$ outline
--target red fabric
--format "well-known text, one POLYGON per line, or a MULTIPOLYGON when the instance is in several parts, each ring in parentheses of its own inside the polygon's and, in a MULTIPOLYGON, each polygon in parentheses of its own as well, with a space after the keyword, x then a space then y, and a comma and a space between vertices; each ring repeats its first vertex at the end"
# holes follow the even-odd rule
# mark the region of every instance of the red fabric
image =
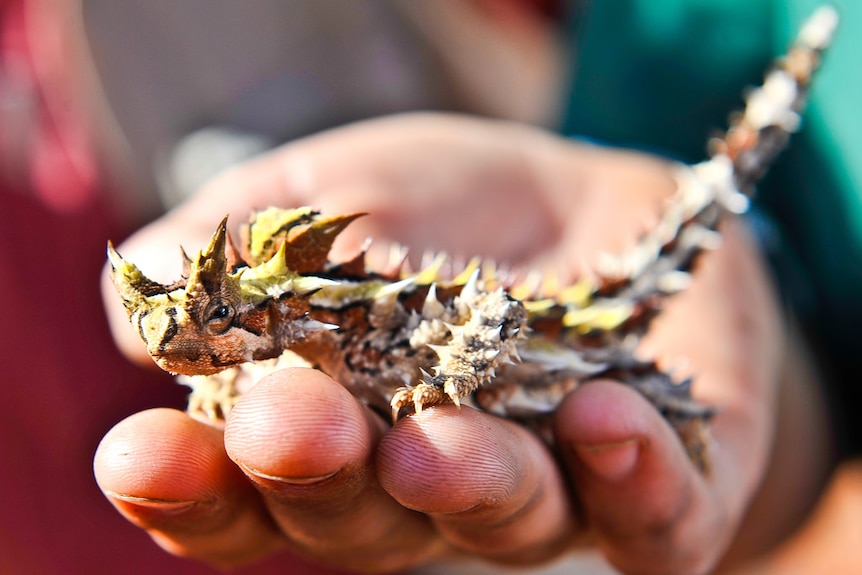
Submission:
POLYGON ((28 165, 24 167, 25 176, 33 190, 48 206, 61 211, 72 211, 84 207, 98 186, 98 174, 85 120, 80 113, 82 95, 75 91, 80 88, 77 71, 63 52, 68 49, 68 31, 56 7, 62 5, 38 0, 6 0, 0 7, 0 74, 10 87, 26 93, 32 100, 29 132, 25 141, 20 142, 28 165))
MULTIPOLYGON (((170 555, 158 548, 146 534, 126 522, 100 493, 93 476, 92 461, 99 440, 112 425, 131 413, 153 406, 183 406, 186 391, 164 374, 133 366, 124 359, 112 343, 101 302, 99 280, 107 239, 120 240, 125 230, 119 230, 101 192, 83 121, 68 103, 71 73, 64 69, 60 45, 50 35, 59 31, 50 8, 55 1, 0 0, 0 96, 28 94, 33 97, 31 132, 21 132, 28 147, 23 151, 9 146, 10 127, 1 125, 0 167, 12 165, 10 171, 19 176, 14 186, 0 172, 0 573, 84 575, 99 574, 202 574, 219 572, 170 555)), ((245 572, 293 574, 326 573, 286 554, 245 572)))

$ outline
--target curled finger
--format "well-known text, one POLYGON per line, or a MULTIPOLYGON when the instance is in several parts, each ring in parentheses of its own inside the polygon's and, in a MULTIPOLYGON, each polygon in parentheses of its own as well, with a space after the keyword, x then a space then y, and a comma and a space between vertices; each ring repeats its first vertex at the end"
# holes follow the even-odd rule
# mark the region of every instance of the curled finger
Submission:
POLYGON ((235 408, 227 423, 225 440, 228 452, 260 491, 274 519, 296 548, 306 555, 335 566, 364 570, 389 571, 406 568, 426 561, 442 553, 445 548, 425 517, 399 505, 378 485, 372 454, 384 427, 381 421, 362 406, 339 384, 317 370, 298 368, 278 372, 258 383, 235 408))
POLYGON ((552 456, 539 439, 524 428, 468 408, 460 410, 451 405, 425 409, 421 415, 406 418, 384 437, 378 452, 381 482, 387 491, 404 506, 429 515, 442 536, 454 547, 501 563, 528 564, 550 559, 572 544, 575 526, 566 489, 552 456))

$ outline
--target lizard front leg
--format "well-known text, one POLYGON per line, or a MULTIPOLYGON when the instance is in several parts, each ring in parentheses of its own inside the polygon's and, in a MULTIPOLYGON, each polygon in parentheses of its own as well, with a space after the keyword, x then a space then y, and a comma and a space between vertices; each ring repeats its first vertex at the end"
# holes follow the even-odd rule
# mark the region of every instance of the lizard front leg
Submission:
POLYGON ((422 370, 420 383, 398 389, 391 400, 393 419, 397 419, 402 408, 411 406, 419 414, 424 406, 450 402, 460 406, 461 399, 470 395, 478 388, 495 377, 497 369, 518 359, 516 346, 518 341, 525 336, 527 313, 523 305, 499 289, 489 292, 480 288, 478 279, 475 273, 460 292, 447 306, 435 307, 437 317, 425 317, 416 334, 434 334, 424 342, 415 337, 411 341, 411 345, 427 345, 437 354, 439 362, 428 371, 422 370))

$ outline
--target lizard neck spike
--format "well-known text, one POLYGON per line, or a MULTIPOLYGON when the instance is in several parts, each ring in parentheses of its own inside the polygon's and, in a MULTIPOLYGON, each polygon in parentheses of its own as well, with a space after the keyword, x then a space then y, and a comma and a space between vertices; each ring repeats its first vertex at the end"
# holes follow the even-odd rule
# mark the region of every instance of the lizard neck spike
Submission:
POLYGON ((287 247, 286 242, 282 242, 277 251, 266 261, 253 267, 240 268, 235 274, 227 276, 232 281, 241 282, 241 289, 243 296, 257 303, 289 293, 302 297, 308 297, 322 288, 336 286, 339 282, 311 275, 304 276, 297 273, 287 265, 287 247))

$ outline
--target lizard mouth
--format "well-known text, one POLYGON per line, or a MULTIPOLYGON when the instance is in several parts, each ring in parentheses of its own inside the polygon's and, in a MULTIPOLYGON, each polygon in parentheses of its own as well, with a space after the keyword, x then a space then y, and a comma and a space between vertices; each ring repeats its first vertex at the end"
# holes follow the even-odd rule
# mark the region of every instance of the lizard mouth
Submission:
POLYGON ((214 354, 196 353, 191 353, 185 351, 174 353, 161 353, 152 355, 153 360, 164 370, 176 375, 212 375, 230 367, 233 363, 225 363, 220 361, 218 356, 214 354))

